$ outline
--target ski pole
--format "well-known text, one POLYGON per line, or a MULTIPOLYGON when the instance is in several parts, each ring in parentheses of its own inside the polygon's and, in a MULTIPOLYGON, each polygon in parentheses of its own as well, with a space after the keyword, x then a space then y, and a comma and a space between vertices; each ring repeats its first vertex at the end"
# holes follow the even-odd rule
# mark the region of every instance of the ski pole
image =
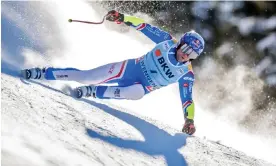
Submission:
POLYGON ((90 24, 102 24, 105 20, 106 15, 105 15, 102 20, 103 21, 97 22, 88 21, 78 20, 70 19, 67 21, 71 23, 72 22, 76 22, 90 24))

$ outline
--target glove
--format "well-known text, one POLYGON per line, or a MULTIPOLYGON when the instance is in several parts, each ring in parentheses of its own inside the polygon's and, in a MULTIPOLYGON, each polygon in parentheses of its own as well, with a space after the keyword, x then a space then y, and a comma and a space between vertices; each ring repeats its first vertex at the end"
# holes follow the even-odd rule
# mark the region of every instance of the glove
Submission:
POLYGON ((124 14, 122 14, 114 10, 112 10, 108 12, 106 16, 106 20, 114 22, 123 22, 124 20, 124 14))
POLYGON ((194 134, 196 130, 194 125, 194 121, 191 119, 186 119, 185 123, 183 127, 182 132, 190 135, 194 134))

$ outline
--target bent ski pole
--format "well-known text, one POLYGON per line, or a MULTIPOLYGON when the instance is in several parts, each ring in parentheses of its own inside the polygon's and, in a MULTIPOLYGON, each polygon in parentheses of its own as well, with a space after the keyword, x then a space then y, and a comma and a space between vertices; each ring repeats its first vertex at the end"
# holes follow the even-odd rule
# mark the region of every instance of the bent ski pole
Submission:
POLYGON ((102 24, 105 20, 106 15, 105 15, 102 20, 101 22, 96 22, 88 21, 78 20, 70 19, 67 21, 71 23, 72 22, 77 22, 89 24, 102 24))

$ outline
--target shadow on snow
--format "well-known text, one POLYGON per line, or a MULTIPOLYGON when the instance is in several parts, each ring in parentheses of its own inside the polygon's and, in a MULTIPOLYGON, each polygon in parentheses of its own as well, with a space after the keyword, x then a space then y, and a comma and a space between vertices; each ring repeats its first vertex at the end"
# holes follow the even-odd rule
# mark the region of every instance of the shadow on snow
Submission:
POLYGON ((164 130, 163 130, 152 124, 144 120, 125 112, 120 111, 103 104, 97 103, 93 101, 85 99, 81 99, 81 101, 85 101, 111 115, 127 123, 137 129, 144 137, 145 141, 131 140, 110 136, 104 136, 95 131, 91 129, 86 129, 87 133, 90 137, 100 139, 105 142, 107 142, 118 147, 127 149, 131 149, 153 156, 158 156, 162 155, 166 159, 167 165, 172 166, 177 166, 179 165, 183 166, 187 164, 184 158, 178 151, 178 149, 185 145, 187 136, 184 134, 179 133, 173 136, 168 133, 164 130))
MULTIPOLYGON (((105 136, 89 128, 86 128, 87 135, 94 139, 99 139, 112 145, 115 146, 126 149, 131 149, 152 156, 164 156, 168 166, 183 166, 187 165, 187 164, 182 154, 180 154, 178 150, 186 144, 186 140, 187 136, 186 134, 179 133, 172 135, 152 124, 142 119, 130 114, 110 107, 104 104, 98 103, 94 101, 86 99, 76 99, 76 100, 85 102, 92 105, 109 114, 123 121, 137 129, 144 137, 145 141, 123 139, 118 137, 110 136, 105 136)), ((34 83, 44 87, 51 90, 64 94, 61 90, 56 89, 42 83, 31 80, 28 80, 28 82, 34 83)))

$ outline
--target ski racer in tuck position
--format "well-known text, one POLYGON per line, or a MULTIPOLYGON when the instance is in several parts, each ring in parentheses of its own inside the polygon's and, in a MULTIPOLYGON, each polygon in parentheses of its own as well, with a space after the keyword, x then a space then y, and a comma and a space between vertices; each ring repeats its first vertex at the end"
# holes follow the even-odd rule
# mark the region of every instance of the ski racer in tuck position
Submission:
POLYGON ((130 26, 141 32, 157 44, 156 46, 142 57, 135 59, 129 59, 122 61, 108 64, 89 70, 81 70, 74 68, 55 68, 51 67, 40 69, 42 68, 37 68, 25 69, 21 71, 22 75, 25 79, 67 80, 71 81, 75 81, 88 85, 75 88, 77 98, 93 96, 94 98, 105 99, 123 99, 136 100, 140 99, 145 95, 155 90, 166 86, 173 83, 178 82, 179 86, 181 100, 185 123, 182 129, 182 132, 192 135, 195 131, 194 120, 194 103, 192 97, 192 89, 194 81, 194 73, 193 73, 191 61, 197 58, 202 53, 205 44, 204 40, 199 34, 194 31, 187 32, 177 41, 168 33, 145 22, 141 19, 133 16, 129 16, 118 12, 114 10, 112 10, 107 13, 106 20, 117 22, 122 22, 129 26, 130 26), (103 83, 117 83, 119 86, 104 86, 103 83))

